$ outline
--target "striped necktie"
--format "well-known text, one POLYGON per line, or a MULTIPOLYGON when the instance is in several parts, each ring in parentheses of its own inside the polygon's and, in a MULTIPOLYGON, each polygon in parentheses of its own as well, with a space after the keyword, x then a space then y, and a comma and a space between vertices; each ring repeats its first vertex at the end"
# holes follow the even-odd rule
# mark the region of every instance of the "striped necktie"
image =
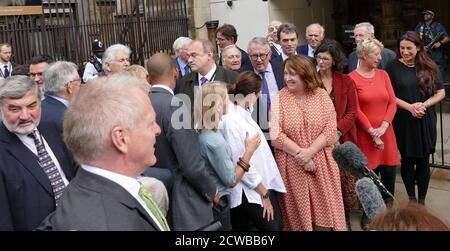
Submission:
POLYGON ((140 188, 138 194, 145 203, 147 207, 152 213, 155 216, 159 223, 162 227, 164 231, 170 231, 170 229, 166 220, 162 212, 161 212, 159 208, 152 198, 151 194, 147 191, 145 187, 140 182, 140 188))
POLYGON ((44 145, 41 141, 37 135, 36 131, 34 131, 27 136, 33 138, 37 151, 38 155, 39 163, 45 173, 50 181, 52 189, 54 194, 55 202, 56 206, 58 206, 64 190, 65 189, 65 185, 61 175, 54 162, 51 158, 46 149, 44 145))

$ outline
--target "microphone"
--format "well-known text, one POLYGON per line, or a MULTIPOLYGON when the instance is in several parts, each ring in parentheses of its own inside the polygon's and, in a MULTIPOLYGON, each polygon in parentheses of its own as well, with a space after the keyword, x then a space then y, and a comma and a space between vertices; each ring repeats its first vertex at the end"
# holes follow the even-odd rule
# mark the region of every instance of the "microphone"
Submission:
POLYGON ((383 199, 381 194, 374 182, 369 178, 365 177, 358 180, 355 185, 355 190, 357 195, 368 218, 371 220, 378 214, 385 210, 386 206, 383 199))
POLYGON ((380 190, 383 194, 390 197, 395 200, 394 196, 390 193, 382 183, 377 175, 371 170, 367 168, 368 163, 366 157, 361 151, 354 143, 348 141, 335 147, 332 152, 333 157, 339 167, 349 172, 353 175, 360 179, 364 177, 370 178, 373 182, 380 190))

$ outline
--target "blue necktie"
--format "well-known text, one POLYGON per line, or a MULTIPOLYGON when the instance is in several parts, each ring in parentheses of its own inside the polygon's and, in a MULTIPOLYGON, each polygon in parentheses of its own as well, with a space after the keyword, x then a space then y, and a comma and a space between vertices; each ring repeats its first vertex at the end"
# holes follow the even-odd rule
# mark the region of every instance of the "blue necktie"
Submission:
POLYGON ((185 75, 191 72, 191 70, 189 66, 190 65, 187 65, 184 67, 185 75))
POLYGON ((36 131, 34 131, 27 136, 33 138, 37 151, 38 155, 39 163, 50 182, 54 195, 56 207, 58 205, 65 188, 65 185, 61 175, 55 164, 48 153, 43 143, 39 138, 36 133, 36 131))
POLYGON ((266 105, 267 105, 266 109, 267 108, 266 112, 268 112, 270 108, 271 102, 268 86, 267 81, 265 77, 265 72, 261 72, 258 74, 260 74, 262 81, 262 95, 266 98, 267 102, 266 105))

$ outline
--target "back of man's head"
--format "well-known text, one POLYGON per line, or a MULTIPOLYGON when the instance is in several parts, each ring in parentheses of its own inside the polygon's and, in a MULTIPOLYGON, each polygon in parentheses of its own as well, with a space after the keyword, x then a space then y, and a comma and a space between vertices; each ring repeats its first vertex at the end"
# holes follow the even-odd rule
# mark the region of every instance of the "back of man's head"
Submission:
POLYGON ((87 85, 80 89, 77 95, 72 99, 71 104, 66 111, 64 119, 64 140, 68 147, 72 152, 77 160, 82 164, 87 164, 100 159, 104 154, 112 149, 111 136, 112 131, 116 126, 120 126, 131 129, 136 128, 138 122, 144 115, 145 111, 139 108, 142 104, 133 94, 140 91, 144 92, 146 96, 149 90, 149 86, 144 80, 136 78, 124 73, 118 73, 108 77, 95 79, 87 85))
POLYGON ((168 54, 164 53, 156 53, 149 58, 147 65, 147 69, 149 73, 150 84, 163 84, 168 86, 172 89, 176 88, 175 87, 175 83, 177 76, 176 66, 174 61, 168 54))
POLYGON ((78 67, 74 63, 66 61, 58 61, 51 64, 48 69, 44 73, 44 77, 45 85, 44 89, 47 94, 61 97, 66 89, 67 85, 71 82, 79 78, 78 71, 78 67))

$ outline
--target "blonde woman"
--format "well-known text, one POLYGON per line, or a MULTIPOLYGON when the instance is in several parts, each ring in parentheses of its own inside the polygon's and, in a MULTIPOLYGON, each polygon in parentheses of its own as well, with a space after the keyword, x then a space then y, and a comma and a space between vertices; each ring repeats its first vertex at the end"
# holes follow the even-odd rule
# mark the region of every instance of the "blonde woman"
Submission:
POLYGON ((214 219, 219 220, 222 224, 221 230, 226 231, 231 230, 230 203, 230 195, 232 188, 239 183, 244 173, 249 171, 250 167, 249 163, 253 154, 260 144, 261 140, 260 135, 257 134, 251 137, 247 136, 245 140, 245 150, 242 156, 237 163, 233 163, 231 149, 218 129, 221 118, 227 112, 227 104, 228 98, 226 84, 221 82, 213 82, 203 87, 201 95, 197 96, 196 104, 196 108, 201 110, 201 117, 197 118, 196 125, 199 133, 198 138, 201 156, 204 158, 207 171, 217 185, 220 196, 219 202, 214 206, 213 211, 214 219))
POLYGON ((135 64, 126 68, 124 71, 129 73, 137 78, 145 80, 146 82, 150 84, 149 75, 148 71, 143 67, 141 65, 137 65, 135 64))
MULTIPOLYGON (((381 60, 381 52, 383 48, 383 44, 374 38, 367 38, 360 42, 357 47, 357 53, 360 60, 360 64, 355 71, 351 72, 349 75, 355 82, 359 106, 357 118, 357 132, 358 146, 368 159, 368 168, 381 175, 381 180, 388 190, 393 194, 395 190, 395 181, 396 171, 395 167, 400 163, 396 140, 393 128, 391 125, 397 109, 396 98, 388 74, 383 70, 378 69, 377 67, 381 60)), ((362 225, 363 229, 367 228, 368 222, 367 218, 363 217, 362 225)), ((391 198, 385 198, 388 205, 392 202, 391 198)))

